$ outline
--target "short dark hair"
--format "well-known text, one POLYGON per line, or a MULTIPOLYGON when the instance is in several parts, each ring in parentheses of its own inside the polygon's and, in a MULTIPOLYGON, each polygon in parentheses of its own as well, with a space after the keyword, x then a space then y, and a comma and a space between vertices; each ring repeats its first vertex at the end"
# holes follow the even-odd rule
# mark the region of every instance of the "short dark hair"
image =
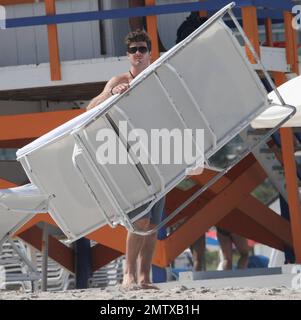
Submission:
POLYGON ((126 49, 128 49, 131 43, 136 42, 146 42, 148 50, 151 51, 151 40, 148 34, 143 30, 138 29, 136 30, 131 32, 125 37, 125 41, 126 49))

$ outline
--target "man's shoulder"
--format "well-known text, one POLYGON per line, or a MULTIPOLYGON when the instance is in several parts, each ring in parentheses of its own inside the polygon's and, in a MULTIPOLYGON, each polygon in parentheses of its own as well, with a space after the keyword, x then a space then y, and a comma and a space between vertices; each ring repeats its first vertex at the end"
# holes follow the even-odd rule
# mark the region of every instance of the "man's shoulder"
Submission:
POLYGON ((124 73, 113 77, 111 80, 111 81, 118 82, 123 81, 127 79, 128 79, 128 77, 127 73, 124 73))

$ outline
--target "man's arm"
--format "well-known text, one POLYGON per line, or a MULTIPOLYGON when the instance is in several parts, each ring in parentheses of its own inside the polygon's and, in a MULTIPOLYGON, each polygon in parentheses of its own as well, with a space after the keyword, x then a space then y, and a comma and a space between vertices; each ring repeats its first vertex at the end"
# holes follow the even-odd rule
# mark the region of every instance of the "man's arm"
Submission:
POLYGON ((116 84, 116 78, 118 77, 115 77, 108 81, 105 87, 101 93, 97 96, 93 98, 89 104, 86 109, 89 110, 95 107, 107 99, 112 95, 111 92, 112 89, 114 85, 115 82, 116 84))
POLYGON ((129 84, 124 82, 124 81, 122 76, 116 76, 118 77, 114 77, 108 81, 105 87, 101 93, 99 95, 92 99, 86 109, 89 110, 95 107, 101 103, 103 102, 114 94, 119 94, 127 90, 129 86, 129 84))

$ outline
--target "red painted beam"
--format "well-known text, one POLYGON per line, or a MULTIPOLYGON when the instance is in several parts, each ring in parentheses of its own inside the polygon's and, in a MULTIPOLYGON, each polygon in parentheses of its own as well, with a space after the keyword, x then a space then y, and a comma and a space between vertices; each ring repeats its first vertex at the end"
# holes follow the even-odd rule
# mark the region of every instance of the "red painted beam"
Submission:
POLYGON ((103 245, 102 244, 98 244, 94 246, 93 246, 91 251, 92 257, 92 270, 93 272, 104 266, 122 255, 123 255, 123 252, 118 251, 111 248, 103 245))
MULTIPOLYGON (((75 267, 73 250, 64 245, 60 241, 53 237, 49 235, 49 246, 48 253, 49 257, 64 267, 71 272, 75 274, 75 267)), ((42 248, 42 231, 38 226, 34 226, 29 229, 25 231, 18 235, 19 238, 31 245, 41 252, 42 248)))

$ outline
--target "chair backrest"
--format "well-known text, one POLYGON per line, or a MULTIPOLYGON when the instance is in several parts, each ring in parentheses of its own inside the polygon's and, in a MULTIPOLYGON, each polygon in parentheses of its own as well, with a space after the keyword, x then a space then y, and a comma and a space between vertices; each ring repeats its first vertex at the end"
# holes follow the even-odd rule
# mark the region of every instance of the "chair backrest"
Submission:
POLYGON ((47 212, 48 206, 48 196, 42 195, 38 188, 31 184, 24 185, 24 186, 0 190, 0 241, 8 235, 13 233, 34 216, 38 212, 47 212))

